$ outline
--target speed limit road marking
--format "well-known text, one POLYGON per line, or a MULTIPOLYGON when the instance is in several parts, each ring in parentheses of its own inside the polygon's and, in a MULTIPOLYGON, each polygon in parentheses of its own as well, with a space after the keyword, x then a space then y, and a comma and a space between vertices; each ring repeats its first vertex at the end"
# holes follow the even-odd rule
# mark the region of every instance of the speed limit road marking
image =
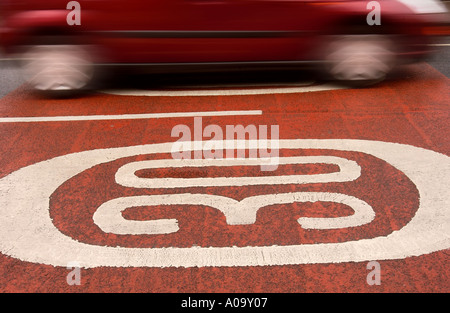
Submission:
MULTIPOLYGON (((365 153, 385 161, 405 174, 416 186, 420 199, 419 207, 413 218, 402 228, 386 236, 335 243, 330 243, 271 246, 163 248, 134 248, 101 246, 80 242, 60 232, 49 218, 50 197, 59 186, 76 175, 94 166, 123 158, 147 154, 154 155, 171 152, 172 143, 155 144, 85 151, 61 156, 24 167, 0 179, 0 252, 23 261, 56 266, 66 266, 70 261, 77 260, 83 268, 104 267, 222 267, 357 262, 373 260, 403 259, 412 256, 418 256, 450 248, 450 213, 448 202, 450 198, 450 157, 430 150, 408 145, 378 141, 343 139, 296 139, 290 140, 280 140, 279 147, 286 150, 305 149, 319 149, 365 153)), ((255 211, 270 204, 299 202, 332 201, 348 204, 356 213, 346 220, 333 224, 333 219, 318 220, 310 219, 312 227, 331 226, 346 227, 370 222, 374 214, 364 200, 352 195, 334 195, 330 193, 309 193, 304 192, 251 196, 239 202, 223 196, 173 193, 165 196, 132 199, 113 200, 100 208, 95 220, 111 231, 140 232, 149 230, 164 233, 177 231, 176 220, 165 220, 155 226, 136 221, 137 227, 124 223, 117 213, 122 209, 135 203, 139 205, 204 203, 225 213, 230 224, 247 224, 253 221, 255 211), (108 216, 115 216, 116 222, 108 225, 108 216)), ((341 169, 336 176, 349 174, 343 181, 357 179, 359 165, 339 159, 342 164, 348 164, 350 171, 341 169)), ((303 181, 298 177, 266 177, 267 184, 271 184, 271 180, 282 184, 284 179, 290 179, 289 184, 299 184, 303 181)), ((119 173, 118 181, 125 184, 135 179, 130 170, 119 173)), ((209 160, 196 160, 196 167, 208 166, 209 160)), ((189 183, 189 178, 176 180, 174 186, 189 183)), ((323 181, 334 181, 330 174, 324 174, 323 181)), ((220 179, 205 181, 209 184, 222 183, 220 179)), ((241 177, 247 183, 252 183, 252 177, 241 177)), ((147 188, 158 181, 150 182, 144 179, 147 188)), ((299 220, 301 225, 309 220, 299 220)), ((191 142, 191 150, 197 145, 191 142)))

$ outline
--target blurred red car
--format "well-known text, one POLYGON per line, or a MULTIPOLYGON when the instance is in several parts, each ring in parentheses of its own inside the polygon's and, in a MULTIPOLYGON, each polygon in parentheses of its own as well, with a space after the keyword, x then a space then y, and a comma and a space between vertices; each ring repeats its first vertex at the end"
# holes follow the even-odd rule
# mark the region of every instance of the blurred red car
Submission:
POLYGON ((428 44, 431 36, 447 30, 448 16, 444 6, 437 0, 380 0, 376 2, 353 0, 112 0, 81 0, 77 2, 64 0, 33 1, 29 0, 0 0, 0 43, 6 53, 18 56, 21 60, 29 81, 34 88, 47 91, 78 90, 86 88, 94 80, 96 71, 100 65, 150 66, 155 72, 164 67, 198 66, 209 67, 220 65, 225 67, 247 65, 259 67, 280 66, 314 65, 335 80, 366 83, 380 81, 399 63, 420 60, 429 53, 428 44), (380 22, 372 25, 376 17, 380 22))

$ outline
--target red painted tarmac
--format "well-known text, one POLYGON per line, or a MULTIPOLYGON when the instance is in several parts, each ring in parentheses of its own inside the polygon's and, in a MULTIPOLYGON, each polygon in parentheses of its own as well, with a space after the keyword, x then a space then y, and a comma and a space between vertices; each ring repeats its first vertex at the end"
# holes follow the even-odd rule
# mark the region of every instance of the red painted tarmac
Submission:
MULTIPOLYGON (((123 196, 171 193, 164 189, 138 189, 122 187, 114 182, 114 174, 119 167, 131 161, 159 158, 171 158, 170 154, 126 158, 96 166, 68 180, 57 189, 50 199, 50 216, 54 224, 62 233, 79 241, 93 245, 132 247, 210 247, 282 245, 337 242, 385 236, 401 228, 411 220, 419 205, 418 192, 414 185, 403 173, 384 161, 364 153, 314 150, 280 151, 280 156, 309 155, 331 155, 356 160, 362 169, 361 177, 353 182, 303 185, 188 188, 179 188, 176 192, 205 193, 227 196, 239 200, 251 195, 299 191, 338 192, 356 196, 371 204, 377 216, 372 223, 353 228, 332 230, 304 230, 295 222, 298 217, 334 217, 350 215, 351 210, 343 205, 321 203, 309 204, 276 205, 260 210, 255 225, 227 225, 224 216, 214 209, 200 206, 131 208, 124 211, 125 219, 144 220, 160 218, 175 218, 179 220, 180 231, 166 235, 119 235, 103 233, 93 222, 92 217, 96 209, 107 200, 123 196)), ((203 125, 280 125, 280 139, 364 139, 407 144, 450 155, 450 107, 449 80, 426 63, 408 67, 408 79, 387 81, 371 88, 324 91, 311 93, 238 96, 174 97, 144 97, 116 96, 100 93, 70 100, 40 99, 22 87, 0 100, 0 117, 10 117, 127 114, 224 110, 263 110, 261 116, 203 117, 203 125)), ((103 268, 81 269, 81 286, 69 286, 66 281, 68 268, 28 263, 0 253, 0 292, 290 292, 450 292, 449 249, 425 255, 398 260, 381 260, 381 285, 367 285, 367 262, 248 267, 162 268, 103 268)), ((0 123, 0 179, 25 166, 62 155, 89 150, 176 141, 170 135, 173 127, 179 124, 193 126, 193 117, 156 119, 25 123, 0 123)), ((224 169, 162 169, 138 174, 144 177, 187 177, 250 176, 328 173, 335 169, 330 165, 280 165, 276 172, 261 172, 258 167, 231 167, 224 169)))

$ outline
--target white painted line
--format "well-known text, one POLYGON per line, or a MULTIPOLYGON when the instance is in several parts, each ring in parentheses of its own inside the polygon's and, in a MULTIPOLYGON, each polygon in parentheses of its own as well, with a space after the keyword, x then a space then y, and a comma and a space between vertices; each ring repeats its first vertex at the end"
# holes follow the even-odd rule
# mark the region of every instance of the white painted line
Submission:
POLYGON ((282 94, 301 93, 322 91, 346 89, 346 87, 330 84, 323 84, 323 85, 295 87, 273 88, 224 89, 196 90, 103 90, 102 93, 124 96, 143 96, 152 97, 163 96, 167 97, 196 96, 232 96, 253 95, 276 94, 282 94))
POLYGON ((210 90, 215 88, 215 89, 234 88, 238 89, 247 88, 268 88, 279 87, 283 88, 302 87, 312 86, 316 82, 312 81, 306 81, 308 82, 294 83, 279 83, 275 82, 259 83, 245 83, 213 84, 191 85, 170 85, 167 89, 169 90, 180 91, 180 89, 185 89, 189 90, 196 89, 210 90))
POLYGON ((450 43, 446 44, 430 44, 430 46, 442 47, 446 47, 450 46, 450 43))
POLYGON ((22 123, 43 122, 86 121, 116 120, 150 119, 170 118, 185 117, 217 116, 230 116, 253 115, 262 115, 262 110, 247 110, 245 111, 217 111, 195 112, 182 112, 160 113, 138 114, 108 115, 96 115, 74 116, 57 116, 35 117, 6 117, 0 118, 0 123, 22 123))

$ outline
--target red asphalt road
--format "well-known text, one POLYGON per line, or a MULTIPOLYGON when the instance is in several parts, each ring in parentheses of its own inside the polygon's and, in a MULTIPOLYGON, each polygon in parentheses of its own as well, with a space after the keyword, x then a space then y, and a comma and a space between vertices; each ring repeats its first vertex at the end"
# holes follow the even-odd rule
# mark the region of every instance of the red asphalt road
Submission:
MULTIPOLYGON (((239 200, 252 195, 298 191, 338 192, 356 196, 371 204, 376 214, 374 221, 369 224, 353 228, 332 230, 304 230, 295 222, 298 217, 334 217, 350 215, 352 211, 344 205, 320 203, 308 204, 276 205, 261 210, 254 225, 227 225, 224 216, 217 210, 201 206, 130 208, 123 212, 126 219, 143 220, 162 218, 178 218, 180 228, 178 232, 166 235, 119 235, 103 233, 93 222, 92 217, 96 209, 105 201, 123 196, 172 193, 166 190, 125 188, 114 183, 114 174, 120 166, 132 161, 156 158, 171 158, 170 154, 126 158, 96 166, 70 179, 60 186, 51 197, 50 215, 54 224, 62 233, 79 241, 93 245, 132 247, 210 247, 282 245, 337 242, 384 236, 400 229, 410 221, 418 207, 418 192, 414 185, 403 173, 384 161, 363 153, 313 150, 288 151, 280 150, 280 156, 307 155, 332 155, 357 160, 362 169, 361 177, 352 182, 302 185, 187 188, 180 188, 177 192, 207 193, 226 196, 239 200)), ((203 117, 203 125, 216 124, 225 129, 225 125, 280 125, 280 139, 364 139, 407 144, 450 155, 450 109, 449 80, 426 63, 409 67, 409 79, 384 82, 372 88, 305 93, 239 96, 174 97, 138 97, 97 94, 70 100, 54 100, 37 98, 22 87, 0 100, 0 117, 90 115, 106 115, 223 110, 263 110, 262 116, 203 117)), ((158 268, 102 268, 81 269, 81 286, 69 286, 66 281, 68 268, 30 263, 0 254, 0 292, 303 292, 450 292, 449 249, 425 255, 398 260, 381 260, 381 285, 367 285, 366 278, 370 270, 366 269, 367 262, 247 267, 158 268)), ((193 127, 193 117, 155 119, 25 123, 0 123, 0 178, 26 166, 62 155, 89 150, 176 141, 171 136, 171 129, 180 123, 193 127)), ((332 165, 281 165, 276 172, 262 172, 256 167, 217 169, 162 169, 153 171, 150 177, 250 176, 323 173, 335 170, 332 165)), ((151 174, 145 171, 138 174, 144 177, 151 174)))

